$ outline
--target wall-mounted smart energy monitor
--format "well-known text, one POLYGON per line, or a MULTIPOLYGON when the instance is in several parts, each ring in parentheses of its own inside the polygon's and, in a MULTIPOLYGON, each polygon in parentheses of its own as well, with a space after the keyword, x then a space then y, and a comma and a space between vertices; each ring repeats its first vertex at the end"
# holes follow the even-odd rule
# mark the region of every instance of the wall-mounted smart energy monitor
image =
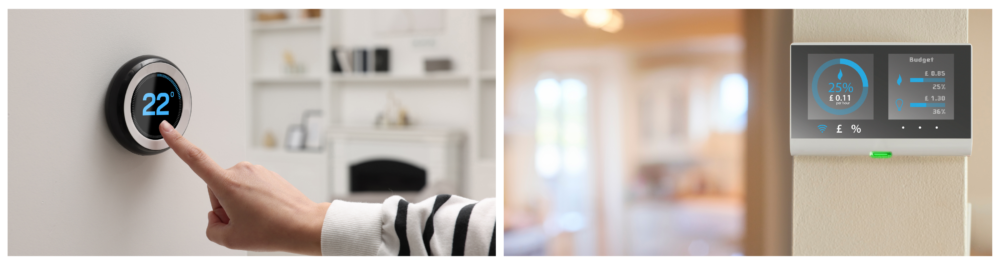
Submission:
POLYGON ((793 43, 790 49, 790 150, 792 155, 871 155, 888 153, 898 155, 970 155, 972 142, 971 69, 972 46, 968 44, 849 43, 848 43, 793 43))
POLYGON ((191 92, 185 77, 175 64, 164 58, 150 55, 135 57, 120 67, 112 78, 105 99, 105 117, 112 135, 125 149, 140 155, 151 155, 163 152, 169 148, 160 133, 159 126, 162 121, 167 121, 179 132, 183 134, 190 119, 192 106, 191 92))

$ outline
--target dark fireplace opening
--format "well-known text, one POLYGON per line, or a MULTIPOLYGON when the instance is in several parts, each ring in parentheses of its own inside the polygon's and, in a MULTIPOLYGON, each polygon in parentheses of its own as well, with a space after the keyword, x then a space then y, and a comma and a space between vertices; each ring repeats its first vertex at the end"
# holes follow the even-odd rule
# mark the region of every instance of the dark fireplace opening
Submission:
POLYGON ((427 179, 426 172, 423 168, 418 167, 411 164, 394 160, 382 159, 380 160, 371 160, 351 165, 350 168, 350 188, 351 192, 366 192, 371 191, 384 192, 407 191, 419 191, 423 189, 426 184, 427 179))

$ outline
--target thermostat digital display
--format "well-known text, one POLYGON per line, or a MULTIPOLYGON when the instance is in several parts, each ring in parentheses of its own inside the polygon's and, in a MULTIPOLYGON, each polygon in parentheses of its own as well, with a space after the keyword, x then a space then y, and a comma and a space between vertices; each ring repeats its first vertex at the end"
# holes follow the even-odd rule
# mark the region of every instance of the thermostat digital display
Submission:
POLYGON ((183 106, 183 102, 180 98, 181 94, 180 90, 174 79, 167 75, 162 73, 154 73, 148 75, 141 80, 132 96, 131 107, 131 115, 134 123, 139 132, 144 136, 151 139, 158 139, 162 138, 159 132, 159 126, 162 121, 167 120, 171 125, 176 125, 180 117, 180 110, 183 106))
POLYGON ((109 86, 105 101, 105 116, 112 134, 119 143, 128 150, 141 155, 150 155, 159 153, 169 149, 159 131, 160 122, 166 121, 175 127, 179 132, 184 133, 191 114, 191 103, 190 90, 185 77, 173 63, 161 57, 146 55, 132 59, 118 69, 109 86))
POLYGON ((790 146, 792 155, 868 155, 877 152, 891 152, 897 155, 968 155, 971 151, 971 44, 835 43, 797 43, 791 45, 790 122, 790 146))

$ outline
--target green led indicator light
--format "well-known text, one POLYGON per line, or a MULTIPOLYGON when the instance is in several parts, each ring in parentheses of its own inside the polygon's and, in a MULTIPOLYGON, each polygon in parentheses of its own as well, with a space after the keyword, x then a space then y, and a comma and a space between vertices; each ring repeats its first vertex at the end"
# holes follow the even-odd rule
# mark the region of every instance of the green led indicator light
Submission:
POLYGON ((872 151, 871 150, 870 155, 873 158, 880 159, 884 159, 891 158, 892 156, 892 152, 888 151, 872 151))

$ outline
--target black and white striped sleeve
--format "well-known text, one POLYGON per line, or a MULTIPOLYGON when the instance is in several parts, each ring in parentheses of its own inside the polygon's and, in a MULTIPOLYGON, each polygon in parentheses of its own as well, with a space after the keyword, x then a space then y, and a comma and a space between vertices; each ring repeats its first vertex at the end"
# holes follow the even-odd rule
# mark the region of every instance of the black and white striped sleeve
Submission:
POLYGON ((463 256, 495 256, 495 236, 496 222, 495 199, 491 198, 477 202, 472 200, 452 195, 438 195, 417 203, 411 203, 398 196, 393 196, 385 200, 382 204, 335 201, 329 207, 324 221, 321 238, 322 255, 350 255, 355 256, 378 255, 405 256, 440 255, 463 256))

